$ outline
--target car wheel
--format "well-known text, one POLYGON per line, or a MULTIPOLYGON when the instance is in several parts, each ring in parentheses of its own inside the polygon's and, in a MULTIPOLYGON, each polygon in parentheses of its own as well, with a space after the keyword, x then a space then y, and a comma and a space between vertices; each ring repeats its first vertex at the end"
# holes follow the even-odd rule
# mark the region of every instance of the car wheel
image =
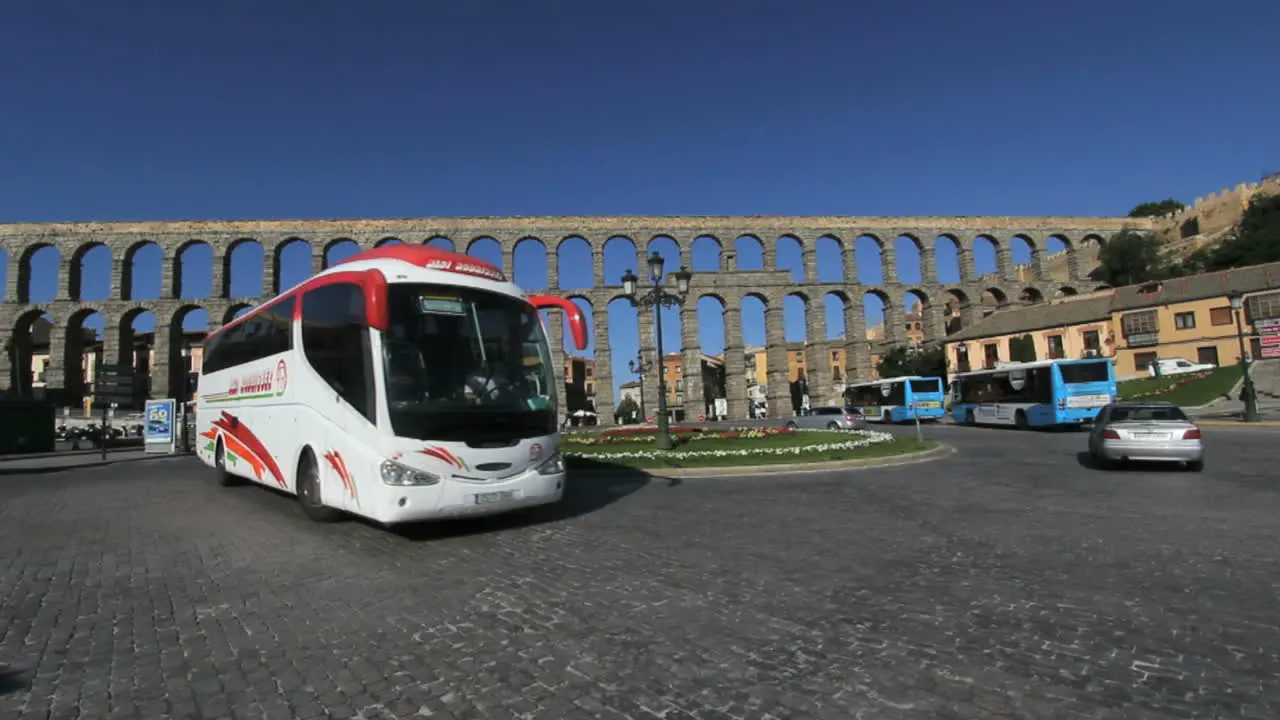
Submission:
POLYGON ((792 421, 788 421, 786 424, 786 428, 791 430, 795 430, 798 427, 796 423, 792 421))
POLYGON ((829 430, 839 430, 841 429, 839 424, 835 422, 830 422, 827 426, 829 430))

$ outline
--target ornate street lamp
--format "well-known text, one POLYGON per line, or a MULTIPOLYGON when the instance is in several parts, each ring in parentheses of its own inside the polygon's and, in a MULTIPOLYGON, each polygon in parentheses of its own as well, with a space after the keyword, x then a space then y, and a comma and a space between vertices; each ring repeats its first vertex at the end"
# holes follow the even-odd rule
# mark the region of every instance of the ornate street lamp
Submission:
POLYGON ((656 445, 661 450, 671 450, 675 445, 670 435, 666 400, 665 363, 662 336, 662 321, 660 309, 665 306, 682 306, 688 293, 692 274, 685 266, 672 274, 676 282, 676 292, 672 293, 663 287, 664 260, 658 252, 654 251, 647 260, 652 287, 642 293, 638 291, 638 278, 629 270, 622 275, 623 293, 635 307, 642 309, 652 306, 655 317, 658 381, 658 397, 656 445))
POLYGON ((1229 299, 1235 317, 1241 364, 1244 369, 1243 391, 1245 407, 1243 417, 1243 422, 1254 422, 1258 420, 1258 414, 1255 391, 1251 375, 1251 363, 1246 358, 1246 346, 1242 324, 1243 296, 1239 290, 1232 290, 1229 294, 1229 299))
POLYGON ((639 405, 641 418, 647 417, 644 401, 644 376, 652 367, 651 363, 645 361, 642 354, 638 350, 637 358, 628 361, 628 366, 632 373, 638 377, 640 398, 639 405))

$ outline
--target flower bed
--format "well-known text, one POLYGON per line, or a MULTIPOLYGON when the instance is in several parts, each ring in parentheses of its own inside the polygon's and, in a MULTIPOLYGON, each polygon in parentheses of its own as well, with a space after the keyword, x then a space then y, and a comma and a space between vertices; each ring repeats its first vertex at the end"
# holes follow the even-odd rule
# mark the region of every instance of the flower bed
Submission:
MULTIPOLYGON (((680 443, 697 442, 708 440, 767 438, 795 433, 793 429, 782 427, 754 428, 745 427, 724 429, 717 429, 684 426, 669 429, 669 433, 680 443)), ((656 428, 652 426, 611 430, 598 433, 569 433, 562 436, 562 444, 591 445, 595 446, 654 442, 656 437, 656 428)))
POLYGON ((711 431, 679 437, 676 449, 663 451, 654 448, 652 435, 628 434, 625 439, 600 441, 600 435, 587 439, 569 436, 562 438, 561 450, 569 466, 599 468, 606 465, 641 467, 683 467, 749 465, 814 462, 888 456, 927 449, 934 443, 899 438, 889 433, 869 430, 848 431, 772 428, 738 428, 725 431, 711 431))

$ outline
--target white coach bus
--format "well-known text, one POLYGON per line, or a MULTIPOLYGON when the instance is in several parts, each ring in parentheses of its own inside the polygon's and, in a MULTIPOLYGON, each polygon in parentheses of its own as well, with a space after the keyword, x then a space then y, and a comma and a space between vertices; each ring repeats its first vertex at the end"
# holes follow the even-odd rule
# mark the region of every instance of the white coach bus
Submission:
POLYGON ((348 512, 386 525, 431 519, 495 514, 558 501, 562 496, 566 472, 560 455, 556 384, 562 370, 554 367, 539 308, 558 308, 566 313, 576 347, 586 349, 585 317, 573 302, 561 298, 526 295, 495 266, 473 257, 425 246, 395 245, 362 252, 322 272, 210 334, 206 341, 196 409, 197 453, 226 486, 245 478, 296 495, 306 516, 324 522, 348 512))

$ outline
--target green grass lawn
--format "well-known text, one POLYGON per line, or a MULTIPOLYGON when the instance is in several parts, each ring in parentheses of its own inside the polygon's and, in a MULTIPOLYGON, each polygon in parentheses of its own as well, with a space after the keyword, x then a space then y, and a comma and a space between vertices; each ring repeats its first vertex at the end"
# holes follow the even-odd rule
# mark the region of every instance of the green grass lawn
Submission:
POLYGON ((1227 366, 1203 373, 1137 379, 1118 383, 1119 396, 1125 400, 1140 400, 1165 401, 1188 407, 1203 405, 1229 393, 1242 376, 1242 369, 1238 366, 1227 366))
POLYGON ((853 434, 836 431, 822 431, 775 435, 771 437, 715 439, 681 437, 673 455, 651 458, 610 458, 592 459, 596 455, 642 451, 657 452, 650 435, 640 441, 622 440, 596 445, 575 442, 571 434, 562 438, 561 450, 565 453, 566 464, 569 470, 637 468, 686 468, 792 464, 882 458, 931 449, 937 445, 934 441, 897 438, 893 441, 847 450, 829 450, 777 455, 763 454, 722 456, 678 457, 680 451, 736 450, 801 447, 845 442, 858 438, 853 434))

